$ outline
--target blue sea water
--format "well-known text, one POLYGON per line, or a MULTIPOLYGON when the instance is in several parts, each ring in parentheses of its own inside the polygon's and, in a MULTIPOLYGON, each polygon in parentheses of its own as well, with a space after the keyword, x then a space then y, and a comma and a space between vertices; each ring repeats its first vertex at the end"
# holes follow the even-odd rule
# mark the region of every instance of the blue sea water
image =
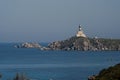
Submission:
POLYGON ((16 73, 22 73, 26 75, 29 78, 33 80, 87 80, 88 76, 96 74, 98 74, 100 70, 104 69, 102 68, 107 68, 118 63, 120 63, 120 52, 118 51, 84 51, 86 52, 80 51, 41 51, 38 49, 32 49, 18 48, 14 48, 15 43, 0 43, 0 73, 3 75, 2 80, 8 80, 6 79, 12 80, 16 73))

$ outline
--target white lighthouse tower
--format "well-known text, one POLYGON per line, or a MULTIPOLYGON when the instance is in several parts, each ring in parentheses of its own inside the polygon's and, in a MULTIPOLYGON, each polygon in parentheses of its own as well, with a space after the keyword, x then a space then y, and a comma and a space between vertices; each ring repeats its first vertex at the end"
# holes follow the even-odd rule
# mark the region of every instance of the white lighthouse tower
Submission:
POLYGON ((79 26, 79 30, 76 35, 78 37, 85 37, 86 39, 86 36, 83 31, 80 25, 79 26))

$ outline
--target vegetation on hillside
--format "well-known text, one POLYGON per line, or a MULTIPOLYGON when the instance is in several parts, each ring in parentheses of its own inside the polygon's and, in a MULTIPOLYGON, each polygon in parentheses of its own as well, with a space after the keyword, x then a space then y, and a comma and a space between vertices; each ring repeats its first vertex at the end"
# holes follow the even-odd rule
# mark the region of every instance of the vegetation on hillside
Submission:
POLYGON ((120 80, 120 63, 114 66, 112 66, 107 69, 105 69, 101 70, 97 76, 93 76, 89 77, 89 79, 87 80, 120 80))

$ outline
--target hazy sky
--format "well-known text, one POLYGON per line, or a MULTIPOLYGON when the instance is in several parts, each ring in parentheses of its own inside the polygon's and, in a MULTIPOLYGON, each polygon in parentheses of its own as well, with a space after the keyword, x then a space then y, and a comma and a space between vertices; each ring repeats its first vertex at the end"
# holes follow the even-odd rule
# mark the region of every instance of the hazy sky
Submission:
POLYGON ((78 29, 79 24, 81 24, 84 31, 87 36, 92 37, 96 36, 100 37, 115 38, 120 38, 120 0, 0 0, 0 42, 22 42, 29 41, 36 42, 49 42, 59 40, 63 40, 75 35, 78 29))

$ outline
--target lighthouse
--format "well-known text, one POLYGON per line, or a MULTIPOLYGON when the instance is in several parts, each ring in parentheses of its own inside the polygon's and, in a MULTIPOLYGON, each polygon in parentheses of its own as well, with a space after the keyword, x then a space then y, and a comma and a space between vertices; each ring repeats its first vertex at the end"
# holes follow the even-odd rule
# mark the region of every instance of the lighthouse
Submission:
POLYGON ((83 31, 81 25, 79 25, 79 29, 76 35, 76 37, 82 37, 86 38, 86 36, 83 31))

